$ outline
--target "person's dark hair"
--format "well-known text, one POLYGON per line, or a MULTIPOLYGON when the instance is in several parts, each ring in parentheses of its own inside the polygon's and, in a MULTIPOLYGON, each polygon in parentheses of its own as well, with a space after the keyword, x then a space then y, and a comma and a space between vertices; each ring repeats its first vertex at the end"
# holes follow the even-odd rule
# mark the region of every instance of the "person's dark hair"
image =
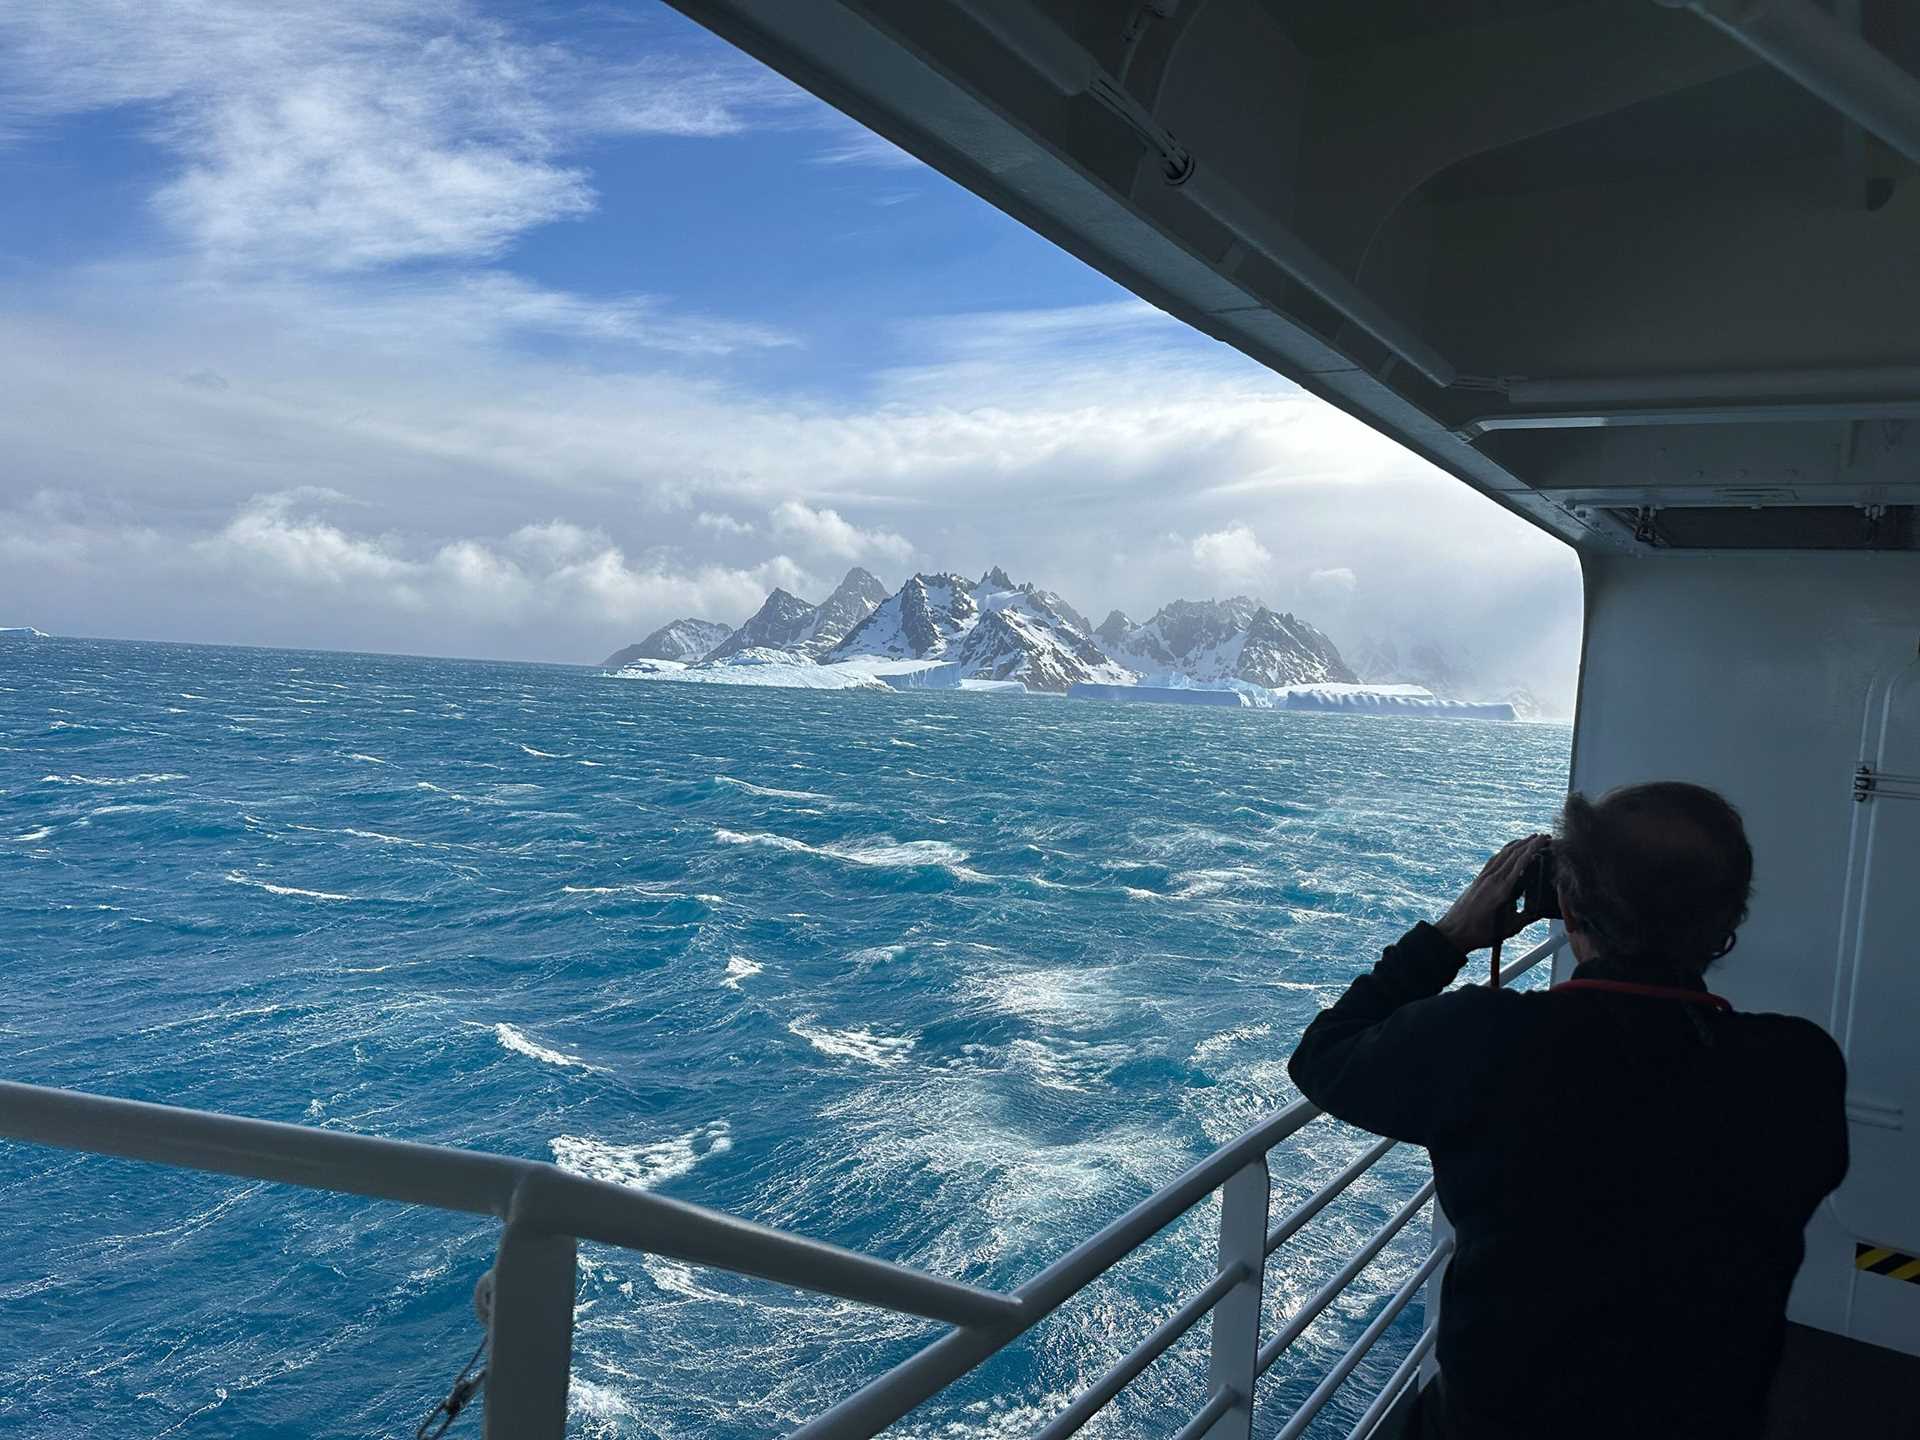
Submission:
POLYGON ((1752 878, 1752 854, 1739 813, 1723 797, 1706 787, 1680 782, 1656 782, 1614 789, 1593 803, 1577 792, 1570 796, 1557 823, 1553 845, 1560 896, 1602 958, 1632 968, 1697 975, 1732 948, 1737 927, 1745 919, 1752 878))

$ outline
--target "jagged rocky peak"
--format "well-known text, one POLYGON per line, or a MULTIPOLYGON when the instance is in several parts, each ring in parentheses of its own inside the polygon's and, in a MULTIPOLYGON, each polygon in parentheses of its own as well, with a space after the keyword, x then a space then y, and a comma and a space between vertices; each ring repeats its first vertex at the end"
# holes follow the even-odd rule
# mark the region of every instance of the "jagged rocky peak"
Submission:
POLYGON ((1039 587, 1030 582, 1016 584, 1002 567, 995 566, 984 575, 976 587, 976 598, 984 611, 995 611, 1014 604, 1042 617, 1050 624, 1066 624, 1084 636, 1091 637, 1092 627, 1089 621, 1057 592, 1039 587))
POLYGON ((887 587, 876 577, 861 567, 853 567, 829 597, 815 610, 811 629, 802 646, 804 652, 815 657, 823 656, 830 651, 883 602, 890 596, 887 587))
POLYGON ((1262 606, 1250 621, 1234 671, 1236 678, 1275 688, 1300 684, 1355 683, 1356 677, 1327 635, 1290 613, 1276 613, 1262 606))
POLYGON ((725 658, 751 648, 789 650, 805 641, 809 634, 816 607, 782 588, 776 588, 753 616, 704 657, 708 661, 725 658))
POLYGON ((1261 606, 1249 597, 1235 596, 1224 602, 1177 600, 1166 605, 1115 645, 1130 661, 1136 660, 1147 666, 1182 671, 1194 679, 1202 676, 1188 665, 1196 664, 1224 675, 1232 669, 1230 661, 1224 668, 1215 661, 1215 653, 1232 646, 1237 659, 1237 646, 1261 606))
POLYGON ((1057 592, 1038 588, 1030 584, 1022 587, 1023 591, 1039 604, 1070 625, 1084 637, 1091 638, 1093 627, 1085 615, 1073 607, 1057 592))
POLYGON ((723 622, 687 618, 673 621, 659 628, 640 641, 616 652, 603 662, 606 669, 621 669, 639 659, 665 660, 683 663, 700 661, 732 633, 733 627, 723 622))
POLYGON ((1127 618, 1116 613, 1103 625, 1101 639, 1115 660, 1151 676, 1178 674, 1203 684, 1233 679, 1270 687, 1352 681, 1355 677, 1330 639, 1314 627, 1290 614, 1275 613, 1248 596, 1235 596, 1223 601, 1176 601, 1165 606, 1149 620, 1112 639, 1107 628, 1127 618))
POLYGON ((981 614, 973 582, 952 573, 918 574, 910 578, 896 593, 886 598, 833 649, 832 656, 871 655, 893 658, 927 658, 943 655, 951 640, 971 630, 981 614))
POLYGON ((1088 636, 1027 590, 1018 593, 1025 603, 1003 605, 987 611, 969 633, 949 652, 967 678, 1022 681, 1029 690, 1063 693, 1075 682, 1129 683, 1135 678, 1130 671, 1112 661, 1088 636))
POLYGON ((1093 638, 1110 648, 1120 645, 1129 633, 1136 628, 1135 622, 1120 609, 1113 609, 1093 632, 1093 638))

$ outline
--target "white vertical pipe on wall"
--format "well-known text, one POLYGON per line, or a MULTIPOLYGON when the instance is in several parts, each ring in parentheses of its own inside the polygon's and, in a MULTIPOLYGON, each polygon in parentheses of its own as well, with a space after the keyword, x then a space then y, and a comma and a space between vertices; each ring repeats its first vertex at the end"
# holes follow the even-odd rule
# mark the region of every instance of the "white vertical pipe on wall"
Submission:
POLYGON ((1250 1440, 1260 1323, 1270 1197, 1269 1173, 1264 1155, 1234 1174, 1223 1187, 1218 1257, 1221 1270, 1244 1264, 1247 1277, 1228 1291, 1214 1310, 1209 1382, 1210 1396, 1232 1391, 1233 1402, 1205 1433, 1205 1440, 1250 1440))

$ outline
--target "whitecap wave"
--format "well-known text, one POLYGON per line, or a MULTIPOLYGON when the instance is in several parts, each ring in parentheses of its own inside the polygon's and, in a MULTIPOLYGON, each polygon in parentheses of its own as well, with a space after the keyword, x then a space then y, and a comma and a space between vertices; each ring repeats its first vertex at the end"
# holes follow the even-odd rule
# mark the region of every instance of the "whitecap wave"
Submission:
POLYGON ((816 1027, 810 1015, 790 1022, 787 1029, 822 1053, 837 1058, 854 1060, 884 1068, 892 1068, 905 1064, 916 1042, 913 1037, 898 1037, 882 1035, 863 1028, 838 1031, 816 1027))
POLYGON ((552 1065, 589 1071, 599 1071, 601 1067, 594 1066, 576 1056, 541 1045, 516 1027, 501 1021, 492 1027, 498 1042, 506 1049, 552 1065))
POLYGON ((443 845, 437 847, 429 842, 378 832, 348 827, 339 832, 352 837, 371 840, 381 843, 412 848, 451 848, 443 845))
MULTIPOLYGON (((637 882, 627 884, 602 886, 564 885, 561 893, 579 895, 595 895, 634 894, 661 900, 678 900, 690 898, 686 893, 673 890, 660 885, 644 882, 637 882)), ((716 897, 704 896, 692 896, 696 899, 711 900, 716 897)))
POLYGON ((969 853, 947 842, 934 840, 896 841, 887 835, 866 840, 816 846, 803 841, 766 832, 745 833, 716 828, 714 838, 720 844, 771 848, 793 853, 802 853, 853 864, 881 868, 945 868, 961 879, 982 880, 989 878, 965 866, 969 853))
POLYGON ((377 756, 356 752, 348 753, 346 758, 359 762, 385 765, 390 763, 377 756))
POLYGON ((593 1382, 575 1372, 570 1375, 567 1397, 568 1420, 581 1422, 585 1434, 594 1440, 626 1433, 625 1422, 637 1419, 638 1413, 633 1402, 624 1391, 614 1386, 593 1382))
POLYGON ((120 777, 96 777, 73 774, 64 776, 52 774, 41 776, 41 783, 94 786, 119 786, 162 783, 189 778, 183 774, 175 772, 144 772, 132 776, 120 777))
POLYGON ((1236 1027, 1216 1034, 1200 1041, 1193 1050, 1192 1057, 1195 1061, 1204 1061, 1223 1054, 1235 1046, 1249 1040, 1270 1036, 1273 1030, 1271 1023, 1261 1022, 1236 1027))
POLYGON ((815 792, 791 790, 762 786, 722 774, 714 777, 716 782, 759 797, 824 802, 830 801, 832 797, 815 792))
POLYGON ((1065 1029, 1082 1028, 1113 1019, 1124 1002, 1113 990, 1113 967, 1038 969, 968 975, 964 986, 996 1010, 1041 1024, 1065 1029))
POLYGON ((502 802, 492 797, 474 797, 442 787, 431 782, 419 781, 414 788, 440 794, 464 803, 475 804, 498 804, 502 802))
POLYGON ((763 972, 764 966, 741 955, 733 955, 726 961, 725 976, 721 983, 724 988, 739 990, 745 980, 763 972))
POLYGON ((52 833, 51 827, 43 826, 12 837, 13 843, 33 843, 45 839, 52 833))
POLYGON ((1241 866, 1195 870, 1183 872, 1175 877, 1180 887, 1172 892, 1171 899, 1197 899, 1219 894, 1235 886, 1251 880, 1258 880, 1262 873, 1257 867, 1241 866))
POLYGON ((225 877, 228 882, 260 889, 272 894, 330 902, 348 902, 358 898, 351 895, 279 885, 252 877, 238 871, 231 871, 225 877))
POLYGON ((569 1172, 600 1181, 647 1190, 691 1172, 702 1160, 728 1152, 732 1147, 729 1121, 716 1120, 672 1138, 626 1145, 615 1144, 594 1137, 562 1134, 549 1141, 557 1165, 569 1172))
POLYGON ((519 748, 528 755, 540 758, 568 758, 551 752, 545 752, 524 744, 520 744, 519 748))

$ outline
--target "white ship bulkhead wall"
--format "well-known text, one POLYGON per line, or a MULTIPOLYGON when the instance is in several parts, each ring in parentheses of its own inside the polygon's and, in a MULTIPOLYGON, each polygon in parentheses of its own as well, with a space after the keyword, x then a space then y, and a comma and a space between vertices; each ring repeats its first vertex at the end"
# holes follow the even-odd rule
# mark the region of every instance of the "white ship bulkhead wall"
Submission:
MULTIPOLYGON (((1586 634, 1572 772, 1573 786, 1593 795, 1617 784, 1660 778, 1688 779, 1722 790, 1744 814, 1757 858, 1752 911, 1736 949, 1711 975, 1711 984, 1738 1008, 1800 1014, 1834 1030, 1845 1044, 1852 965, 1872 974, 1877 1004, 1898 1006, 1914 1023, 1917 1038, 1898 1062, 1907 1089, 1920 1096, 1920 991, 1919 936, 1905 945, 1841 943, 1862 933, 1849 906, 1850 841, 1862 807, 1851 798, 1869 693, 1912 668, 1920 642, 1920 553, 1585 557, 1586 634)), ((1891 1130, 1881 1124, 1852 1127, 1854 1167, 1836 1202, 1823 1203, 1808 1230, 1808 1255, 1789 1307, 1795 1321, 1920 1355, 1920 1287, 1854 1269, 1854 1242, 1900 1245, 1907 1237, 1855 1234, 1864 1217, 1891 1213, 1887 1197, 1905 1194, 1920 1241, 1920 1112, 1891 1130)), ((1872 864, 1882 878, 1898 868, 1920 878, 1920 853, 1891 854, 1885 848, 1872 864)), ((1849 1056, 1851 1069, 1888 1073, 1885 1047, 1849 1056)), ((1895 832, 1906 848, 1916 829, 1903 823, 1895 832)), ((1855 1026, 1854 1045, 1880 1044, 1855 1026)), ((1868 802, 1920 807, 1920 800, 1868 802)))

